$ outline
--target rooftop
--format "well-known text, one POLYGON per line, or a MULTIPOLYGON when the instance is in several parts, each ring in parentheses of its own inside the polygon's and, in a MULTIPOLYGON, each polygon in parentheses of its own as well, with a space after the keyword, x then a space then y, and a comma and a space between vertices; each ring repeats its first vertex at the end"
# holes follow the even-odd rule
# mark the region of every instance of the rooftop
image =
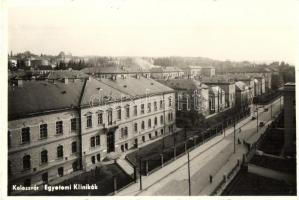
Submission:
POLYGON ((169 80, 160 80, 158 81, 165 85, 166 85, 174 89, 183 90, 187 90, 204 89, 208 89, 208 86, 204 84, 199 81, 192 79, 171 79, 169 80))

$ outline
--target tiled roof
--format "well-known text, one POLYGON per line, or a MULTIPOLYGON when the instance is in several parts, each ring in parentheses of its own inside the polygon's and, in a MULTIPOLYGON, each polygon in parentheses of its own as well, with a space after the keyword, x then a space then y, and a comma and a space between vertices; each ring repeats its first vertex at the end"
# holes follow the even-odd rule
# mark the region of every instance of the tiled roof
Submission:
POLYGON ((123 73, 128 71, 126 70, 121 68, 121 67, 110 66, 108 67, 99 67, 85 68, 81 70, 83 72, 88 74, 97 73, 109 74, 110 73, 123 73))
POLYGON ((233 80, 235 79, 230 76, 218 75, 217 76, 207 77, 201 77, 201 81, 204 83, 229 83, 233 84, 235 81, 233 80))
POLYGON ((102 79, 101 81, 106 84, 124 93, 133 97, 138 96, 144 96, 147 90, 147 94, 151 94, 164 93, 173 92, 173 89, 170 88, 152 79, 143 77, 135 78, 131 77, 133 78, 122 79, 120 78, 115 80, 107 79, 102 79))
POLYGON ((87 106, 91 105, 92 102, 95 106, 95 104, 100 103, 102 104, 107 103, 111 101, 117 101, 121 99, 123 97, 130 97, 130 96, 106 84, 99 80, 91 78, 92 79, 87 80, 86 83, 80 104, 80 106, 87 106))
POLYGON ((207 85, 203 84, 200 82, 193 79, 171 79, 169 80, 160 80, 158 81, 165 85, 166 85, 174 89, 183 90, 193 90, 203 88, 203 89, 207 89, 208 87, 207 85))
POLYGON ((85 81, 77 81, 72 83, 66 84, 62 82, 56 81, 55 84, 47 81, 23 81, 23 86, 15 86, 9 85, 8 90, 8 115, 9 119, 13 118, 24 117, 31 114, 54 110, 64 109, 74 107, 78 105, 84 82, 85 81))
POLYGON ((49 79, 62 79, 66 78, 73 79, 79 79, 88 78, 88 75, 82 72, 83 71, 73 70, 53 70, 49 73, 48 78, 49 79))
POLYGON ((146 95, 162 93, 174 92, 172 89, 154 80, 141 77, 139 78, 122 79, 112 80, 109 79, 99 80, 91 78, 82 80, 70 81, 67 84, 62 81, 55 81, 54 83, 51 81, 27 81, 23 80, 21 85, 17 86, 9 85, 8 92, 8 114, 9 120, 30 116, 41 113, 57 111, 67 109, 71 109, 76 107, 83 106, 97 105, 97 103, 103 104, 115 101, 118 101, 122 98, 135 98, 142 97, 146 95))

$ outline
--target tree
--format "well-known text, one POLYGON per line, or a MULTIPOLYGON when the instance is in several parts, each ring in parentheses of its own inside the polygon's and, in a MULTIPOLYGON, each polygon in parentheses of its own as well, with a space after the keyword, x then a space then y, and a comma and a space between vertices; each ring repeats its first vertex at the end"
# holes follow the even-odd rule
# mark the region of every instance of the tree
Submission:
POLYGON ((197 128, 203 125, 204 123, 205 118, 202 114, 195 110, 191 110, 189 111, 177 111, 176 124, 178 127, 183 128, 197 128))

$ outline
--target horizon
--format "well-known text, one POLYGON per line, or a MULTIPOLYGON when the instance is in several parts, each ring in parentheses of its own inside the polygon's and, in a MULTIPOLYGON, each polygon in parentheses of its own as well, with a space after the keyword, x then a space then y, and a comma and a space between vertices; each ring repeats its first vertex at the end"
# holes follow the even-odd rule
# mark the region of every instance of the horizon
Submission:
POLYGON ((298 18, 295 11, 299 6, 296 0, 271 2, 267 1, 260 2, 256 0, 241 2, 235 0, 219 1, 207 0, 199 2, 191 0, 186 3, 179 1, 156 1, 116 0, 112 2, 108 0, 97 2, 92 0, 86 1, 79 0, 75 1, 41 1, 31 0, 24 2, 16 0, 8 1, 8 27, 9 51, 18 52, 30 51, 39 54, 56 55, 61 51, 70 52, 75 56, 142 57, 199 57, 222 61, 266 63, 279 61, 283 61, 293 65, 297 62, 298 46, 297 34, 298 30, 296 24, 298 18))

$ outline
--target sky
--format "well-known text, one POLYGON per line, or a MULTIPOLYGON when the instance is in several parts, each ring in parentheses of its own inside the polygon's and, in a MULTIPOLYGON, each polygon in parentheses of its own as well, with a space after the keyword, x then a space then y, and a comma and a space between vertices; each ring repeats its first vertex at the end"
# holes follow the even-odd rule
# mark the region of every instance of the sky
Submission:
POLYGON ((42 53, 56 55, 61 51, 68 52, 78 56, 91 55, 114 56, 200 56, 223 60, 230 60, 267 61, 274 60, 295 63, 299 53, 298 27, 299 23, 299 18, 297 13, 299 9, 299 0, 168 0, 71 0, 54 0, 50 1, 32 0, 8 0, 7 4, 8 34, 8 51, 21 52, 27 50, 38 54, 42 53))

